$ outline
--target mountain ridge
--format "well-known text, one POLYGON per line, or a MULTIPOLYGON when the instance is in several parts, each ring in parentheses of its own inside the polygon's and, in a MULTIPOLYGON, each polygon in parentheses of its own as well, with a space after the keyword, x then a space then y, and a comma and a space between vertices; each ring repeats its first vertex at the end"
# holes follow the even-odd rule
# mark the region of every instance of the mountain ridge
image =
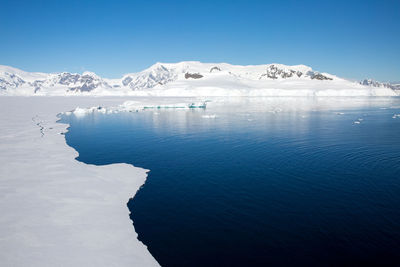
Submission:
POLYGON ((397 95, 397 88, 386 84, 366 80, 359 82, 353 82, 328 73, 319 72, 306 65, 296 65, 290 66, 277 63, 258 65, 250 65, 244 66, 225 63, 202 63, 198 61, 185 61, 176 63, 164 63, 158 62, 143 71, 125 74, 120 79, 111 79, 103 78, 92 72, 85 71, 81 74, 68 72, 52 73, 28 72, 8 66, 0 65, 0 95, 7 95, 127 95, 150 96, 292 96, 392 96, 397 95))

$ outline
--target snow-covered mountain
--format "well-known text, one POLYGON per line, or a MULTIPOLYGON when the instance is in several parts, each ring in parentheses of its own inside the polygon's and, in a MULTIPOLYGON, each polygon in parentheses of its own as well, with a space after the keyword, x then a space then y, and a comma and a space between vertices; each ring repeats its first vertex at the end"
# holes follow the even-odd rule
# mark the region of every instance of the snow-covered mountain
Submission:
POLYGON ((370 79, 365 79, 359 83, 366 86, 378 87, 385 88, 389 88, 396 91, 400 91, 400 83, 390 83, 380 82, 370 79))
POLYGON ((90 92, 97 88, 112 89, 111 86, 100 77, 93 73, 89 72, 85 72, 82 74, 68 73, 68 72, 45 74, 47 73, 31 73, 7 66, 0 66, 0 94, 23 95, 61 95, 79 93, 90 92))
POLYGON ((64 72, 60 73, 32 73, 6 66, 0 66, 0 95, 6 95, 126 95, 149 96, 392 96, 396 95, 396 88, 366 81, 359 83, 346 80, 327 73, 321 73, 313 70, 309 67, 304 65, 289 66, 280 64, 242 66, 223 63, 179 62, 181 63, 157 63, 144 71, 124 75, 121 79, 110 79, 102 78, 91 72, 85 72, 81 74, 64 72))

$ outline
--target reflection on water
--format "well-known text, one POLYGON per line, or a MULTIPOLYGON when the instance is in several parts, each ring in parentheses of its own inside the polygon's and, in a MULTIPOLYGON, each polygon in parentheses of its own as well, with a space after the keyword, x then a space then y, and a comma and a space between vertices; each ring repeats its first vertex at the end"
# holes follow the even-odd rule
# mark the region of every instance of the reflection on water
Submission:
MULTIPOLYGON (((79 118, 72 116, 64 118, 72 125, 66 137, 68 143, 80 153, 78 160, 96 165, 124 162, 151 170, 145 185, 128 204, 140 239, 162 266, 237 266, 260 265, 318 265, 399 263, 400 239, 400 184, 398 178, 400 174, 400 119, 392 116, 400 113, 400 100, 395 98, 331 98, 233 98, 228 100, 214 99, 205 110, 147 110, 139 113, 93 114, 79 118)), ((161 100, 174 102, 173 98, 161 100)))

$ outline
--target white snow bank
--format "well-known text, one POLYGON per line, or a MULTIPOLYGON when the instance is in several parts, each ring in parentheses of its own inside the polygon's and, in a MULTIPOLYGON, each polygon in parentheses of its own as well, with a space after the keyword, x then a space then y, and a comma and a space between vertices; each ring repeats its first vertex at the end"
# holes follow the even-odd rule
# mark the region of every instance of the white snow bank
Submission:
POLYGON ((81 116, 95 112, 104 113, 129 112, 136 112, 147 109, 166 109, 170 108, 177 109, 187 109, 202 108, 206 108, 207 103, 208 101, 191 102, 173 103, 158 103, 157 105, 157 100, 153 100, 153 102, 146 103, 142 101, 126 101, 119 105, 115 106, 105 107, 101 106, 97 106, 86 108, 82 108, 78 107, 71 111, 64 112, 65 115, 69 115, 73 114, 76 116, 81 116))
POLYGON ((210 119, 214 119, 218 116, 215 114, 211 114, 209 115, 203 115, 202 118, 210 119))
MULTIPOLYGON (((126 204, 144 182, 146 178, 146 170, 125 164, 116 164, 104 166, 87 165, 73 159, 79 154, 66 144, 64 136, 60 134, 66 131, 67 125, 56 123, 58 113, 78 106, 118 105, 123 99, 47 97, 25 98, 19 97, 0 97, 0 160, 2 164, 0 168, 0 266, 154 266, 158 265, 142 243, 138 241, 126 204)), ((85 109, 77 109, 81 113, 85 109)))

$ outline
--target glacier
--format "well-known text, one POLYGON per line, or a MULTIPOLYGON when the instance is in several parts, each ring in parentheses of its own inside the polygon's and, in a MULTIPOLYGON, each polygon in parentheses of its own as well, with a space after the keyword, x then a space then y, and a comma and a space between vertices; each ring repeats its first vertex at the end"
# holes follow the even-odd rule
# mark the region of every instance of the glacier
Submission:
POLYGON ((85 72, 81 74, 65 72, 59 73, 49 73, 27 72, 7 66, 0 66, 0 95, 23 96, 135 96, 178 96, 182 97, 235 96, 397 96, 399 91, 397 86, 366 80, 359 82, 350 81, 331 74, 315 71, 310 67, 303 65, 288 66, 281 64, 251 65, 247 66, 233 65, 225 63, 203 63, 195 61, 185 61, 177 63, 157 63, 147 69, 137 73, 129 73, 118 79, 109 79, 101 77, 92 72, 85 72))

